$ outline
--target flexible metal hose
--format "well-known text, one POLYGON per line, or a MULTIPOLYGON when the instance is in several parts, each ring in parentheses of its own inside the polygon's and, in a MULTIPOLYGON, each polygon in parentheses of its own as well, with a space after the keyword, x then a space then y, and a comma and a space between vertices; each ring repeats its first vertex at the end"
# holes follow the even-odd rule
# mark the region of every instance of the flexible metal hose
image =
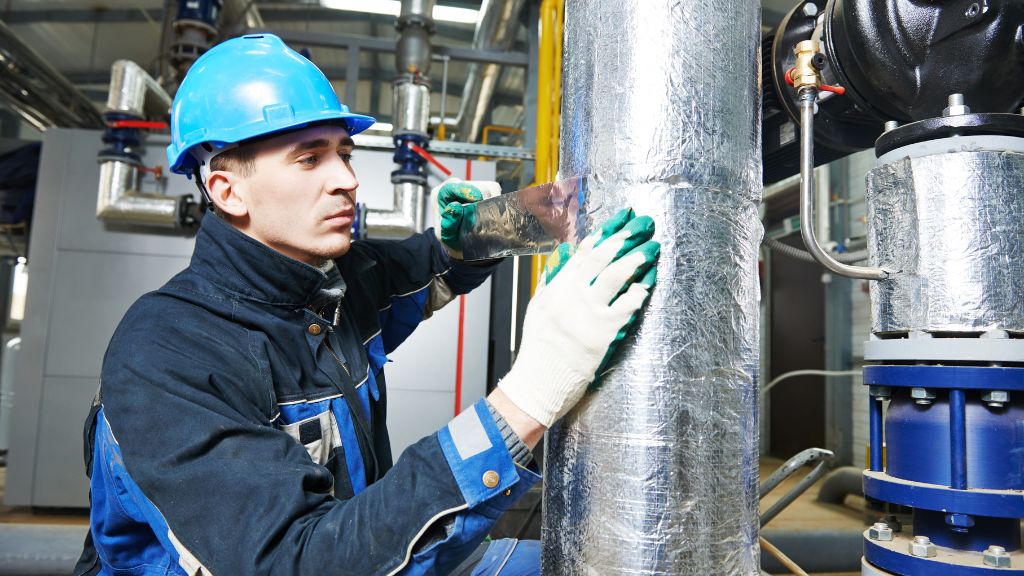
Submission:
MULTIPOLYGON (((808 262, 815 263, 819 263, 810 253, 806 251, 771 238, 765 238, 762 243, 774 252, 777 252, 789 257, 808 262)), ((869 252, 865 249, 832 255, 834 259, 842 263, 854 263, 868 260, 869 252)))

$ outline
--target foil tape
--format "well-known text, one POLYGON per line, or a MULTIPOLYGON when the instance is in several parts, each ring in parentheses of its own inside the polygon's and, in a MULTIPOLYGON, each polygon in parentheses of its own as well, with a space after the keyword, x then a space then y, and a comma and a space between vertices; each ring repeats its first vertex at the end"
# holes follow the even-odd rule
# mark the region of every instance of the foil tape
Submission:
POLYGON ((889 279, 871 284, 873 332, 883 334, 911 332, 983 332, 997 329, 1024 333, 1024 188, 1024 154, 1006 152, 957 152, 902 159, 875 168, 867 176, 868 238, 872 264, 894 271, 889 279))
POLYGON ((742 575, 759 573, 757 412, 758 306, 757 252, 762 232, 757 210, 761 189, 758 74, 759 4, 756 0, 653 0, 618 2, 570 0, 566 6, 560 177, 588 174, 587 209, 590 230, 625 205, 654 218, 662 251, 658 266, 658 282, 636 332, 625 340, 612 365, 578 407, 548 433, 545 457, 545 493, 542 528, 542 568, 544 574, 742 575))

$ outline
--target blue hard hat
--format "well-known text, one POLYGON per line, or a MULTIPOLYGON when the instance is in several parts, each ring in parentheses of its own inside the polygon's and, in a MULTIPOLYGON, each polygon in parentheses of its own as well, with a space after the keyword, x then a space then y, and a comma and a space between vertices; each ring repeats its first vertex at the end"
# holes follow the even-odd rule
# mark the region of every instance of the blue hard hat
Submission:
POLYGON ((288 47, 279 37, 269 34, 255 34, 228 40, 210 49, 193 64, 176 93, 171 110, 171 143, 167 148, 170 171, 182 174, 191 174, 197 162, 189 152, 196 145, 207 143, 216 149, 245 140, 289 129, 300 128, 315 122, 342 121, 351 135, 361 132, 376 122, 372 117, 351 113, 346 105, 341 104, 328 79, 311 61, 288 47))

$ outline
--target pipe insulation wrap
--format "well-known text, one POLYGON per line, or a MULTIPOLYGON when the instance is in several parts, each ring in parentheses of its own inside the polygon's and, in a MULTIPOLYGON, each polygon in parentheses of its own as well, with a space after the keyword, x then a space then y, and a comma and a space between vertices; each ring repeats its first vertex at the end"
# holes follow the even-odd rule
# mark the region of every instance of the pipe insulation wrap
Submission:
POLYGON ((992 151, 942 153, 896 160, 872 169, 867 176, 868 237, 872 264, 896 271, 888 280, 871 283, 873 333, 932 332, 982 332, 992 330, 1024 332, 1024 233, 1024 154, 992 151))
POLYGON ((569 0, 566 7, 560 178, 588 174, 589 230, 626 205, 655 219, 662 248, 656 286, 636 332, 627 338, 598 388, 547 434, 541 563, 545 575, 584 574, 716 575, 758 574, 758 426, 757 422, 758 304, 757 254, 763 231, 756 212, 761 193, 760 113, 758 79, 760 7, 758 0, 633 0, 629 1, 569 0))

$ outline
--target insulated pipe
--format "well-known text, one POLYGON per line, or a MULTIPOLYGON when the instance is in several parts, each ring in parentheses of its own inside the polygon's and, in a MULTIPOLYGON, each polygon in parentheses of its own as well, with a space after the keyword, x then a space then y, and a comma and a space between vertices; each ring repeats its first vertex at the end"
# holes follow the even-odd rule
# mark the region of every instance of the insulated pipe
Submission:
MULTIPOLYGON (((185 222, 185 215, 191 199, 188 195, 176 196, 142 193, 137 188, 141 163, 127 145, 124 149, 103 151, 100 156, 100 175, 97 199, 97 217, 104 222, 170 228, 182 228, 185 222)), ((172 102, 168 94, 136 63, 126 60, 117 60, 112 67, 110 88, 107 104, 107 115, 140 119, 151 117, 163 118, 167 116, 172 102)), ((124 138, 123 134, 115 135, 124 138)))
POLYGON ((425 228, 425 215, 424 211, 426 176, 422 169, 423 160, 408 147, 410 143, 426 147, 429 141, 429 85, 427 78, 432 56, 430 37, 434 30, 434 23, 432 18, 433 0, 403 0, 399 17, 396 22, 399 33, 396 50, 396 70, 398 74, 394 82, 394 111, 393 134, 396 147, 395 159, 400 167, 391 174, 394 187, 394 204, 390 210, 366 209, 365 232, 368 237, 394 239, 404 238, 425 228))
MULTIPOLYGON (((501 69, 499 65, 472 63, 469 68, 467 78, 464 85, 460 107, 456 122, 456 129, 459 139, 468 142, 475 141, 483 125, 500 75, 501 69)), ((483 3, 474 36, 472 48, 476 50, 497 51, 508 51, 515 39, 519 23, 519 15, 526 0, 490 0, 483 3)))
POLYGON ((588 175, 588 231, 625 206, 653 218, 662 248, 657 271, 658 280, 636 330, 629 334, 590 394, 547 433, 542 539, 543 574, 758 575, 757 429, 758 303, 757 254, 763 231, 758 216, 761 185, 758 72, 761 3, 757 0, 718 0, 711 15, 701 0, 568 0, 565 6, 562 118, 558 177, 588 175))
POLYGON ((815 187, 813 149, 813 134, 814 110, 818 89, 809 87, 800 89, 799 100, 801 119, 800 165, 801 169, 800 192, 800 205, 801 237, 810 254, 825 268, 839 275, 852 278, 874 280, 883 280, 889 277, 889 273, 881 268, 848 265, 837 261, 821 247, 815 234, 814 214, 815 210, 815 187))

